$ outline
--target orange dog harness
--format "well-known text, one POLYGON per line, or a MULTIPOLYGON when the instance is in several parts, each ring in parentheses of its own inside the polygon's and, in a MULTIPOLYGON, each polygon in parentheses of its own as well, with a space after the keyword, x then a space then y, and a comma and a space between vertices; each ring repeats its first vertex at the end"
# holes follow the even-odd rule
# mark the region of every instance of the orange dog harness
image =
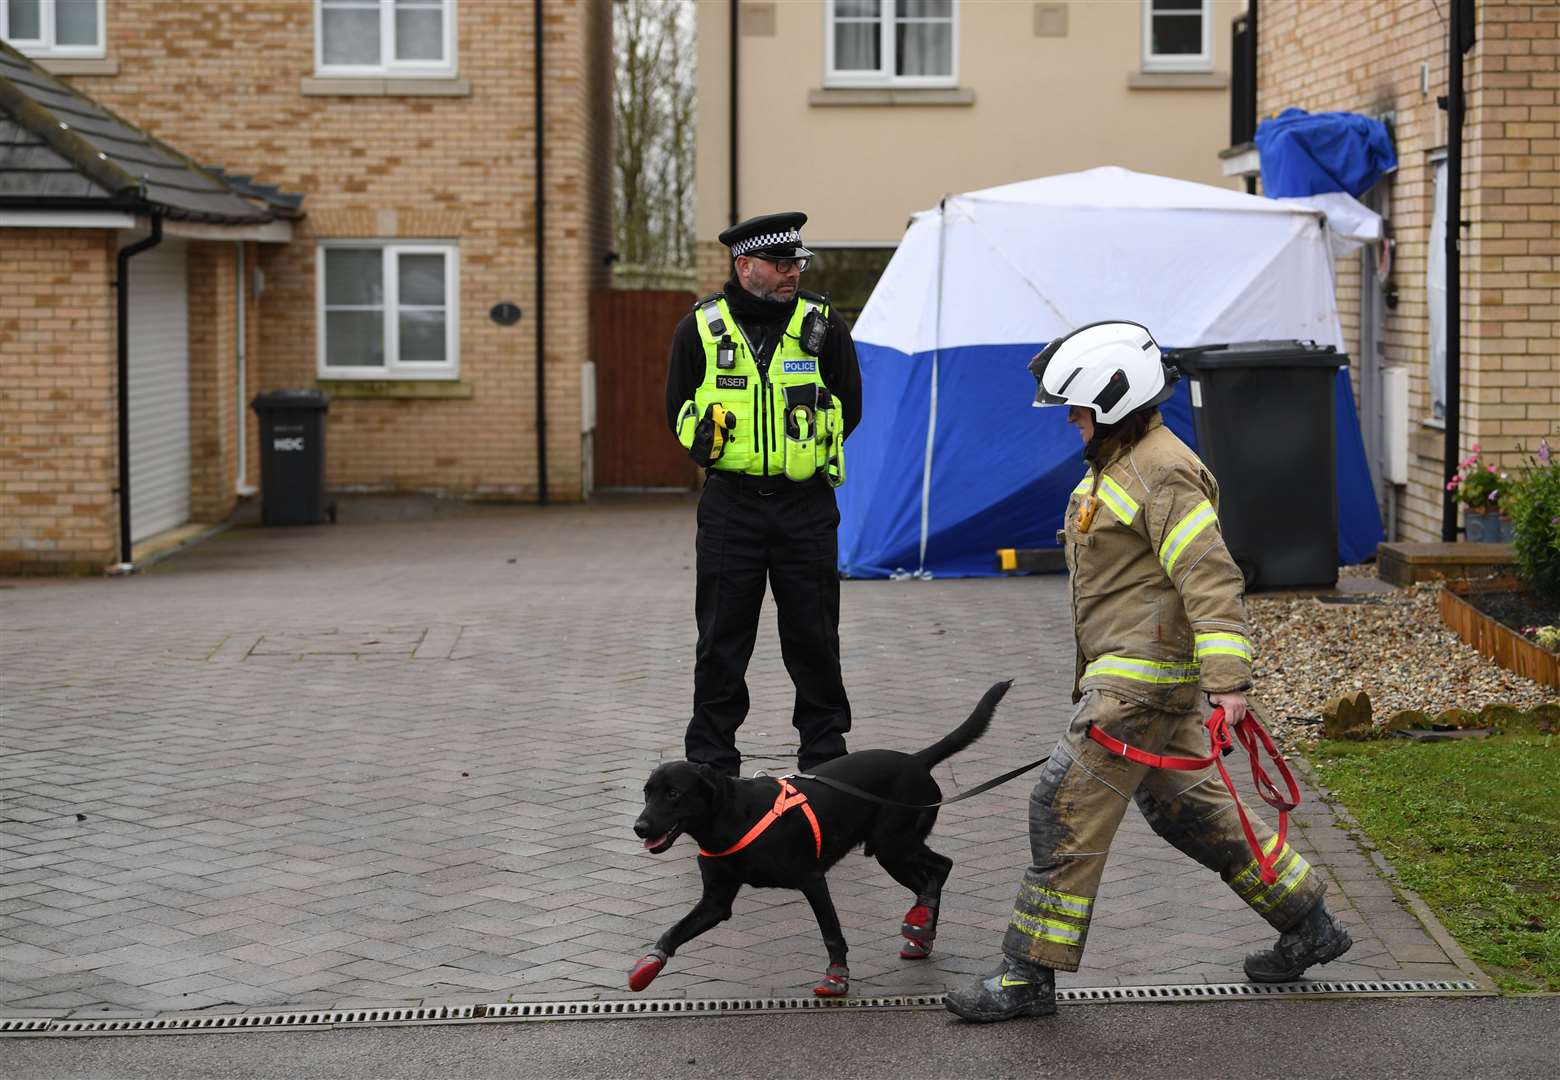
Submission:
POLYGON ((795 788, 787 779, 778 778, 779 792, 773 806, 738 842, 721 852, 707 852, 701 846, 699 854, 708 857, 721 857, 733 854, 749 845, 789 810, 799 807, 807 819, 815 840, 815 857, 821 858, 821 830, 816 816, 805 795, 795 788))

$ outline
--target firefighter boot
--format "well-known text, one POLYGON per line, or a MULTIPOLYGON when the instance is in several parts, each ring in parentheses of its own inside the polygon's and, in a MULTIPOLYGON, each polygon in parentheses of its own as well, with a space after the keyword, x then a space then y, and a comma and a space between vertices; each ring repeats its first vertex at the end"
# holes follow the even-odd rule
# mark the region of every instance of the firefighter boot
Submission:
POLYGON ((1353 944, 1352 939, 1340 922, 1327 909, 1320 899, 1293 927, 1282 933, 1272 948, 1248 955, 1244 962, 1244 970, 1250 980, 1265 983, 1287 982, 1296 979, 1309 967, 1333 960, 1348 950, 1353 944))
POLYGON ((1002 970, 986 978, 947 993, 944 1006, 963 1019, 974 1022, 996 1022, 1023 1016, 1045 1016, 1055 1014, 1056 1008, 1054 969, 1009 959, 1002 970))

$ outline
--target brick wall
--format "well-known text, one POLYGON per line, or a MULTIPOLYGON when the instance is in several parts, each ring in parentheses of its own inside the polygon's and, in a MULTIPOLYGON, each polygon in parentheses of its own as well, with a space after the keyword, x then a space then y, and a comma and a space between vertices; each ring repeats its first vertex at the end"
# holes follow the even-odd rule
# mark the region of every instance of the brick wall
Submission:
POLYGON ((698 238, 694 244, 696 278, 695 291, 700 297, 719 290, 733 274, 729 249, 715 241, 698 238))
POLYGON ((0 572, 94 572, 118 560, 116 369, 112 233, 0 228, 0 397, 0 572))
MULTIPOLYGON (((530 3, 458 4, 458 78, 471 87, 466 96, 312 95, 302 89, 314 76, 313 4, 302 0, 262 0, 209 6, 146 0, 115 0, 107 16, 107 52, 120 68, 114 76, 71 76, 72 83, 123 117, 194 157, 306 195, 304 218, 289 245, 261 244, 257 256, 267 287, 253 311, 249 391, 316 385, 315 244, 325 238, 457 240, 461 270, 461 389, 469 395, 453 399, 335 396, 330 412, 328 482, 336 488, 438 491, 528 499, 538 494, 535 391, 536 318, 533 45, 530 3), (499 301, 516 302, 525 313, 519 325, 501 328, 487 314, 499 301)), ((547 201, 547 398, 549 494, 561 500, 581 497, 580 362, 588 357, 588 290, 607 245, 603 215, 611 212, 596 178, 606 151, 595 118, 601 108, 606 0, 546 0, 544 15, 547 201)), ((258 459, 249 453, 249 478, 258 483, 258 459)), ((198 391, 222 398, 220 385, 198 391)))
POLYGON ((1465 351, 1470 358, 1469 418, 1483 448, 1514 466, 1520 459, 1519 448, 1532 449, 1540 438, 1560 432, 1560 266, 1560 40, 1560 4, 1487 1, 1479 6, 1479 62, 1469 79, 1478 108, 1469 112, 1466 155, 1474 175, 1465 204, 1465 216, 1474 223, 1464 259, 1469 292, 1465 351))
MULTIPOLYGON (((1468 105, 1464 131, 1463 216, 1470 224, 1462 244, 1462 437, 1465 448, 1477 442, 1506 466, 1518 464, 1516 449, 1560 428, 1560 384, 1553 341, 1560 324, 1555 256, 1560 249, 1556 124, 1560 117, 1556 4, 1485 0, 1478 5, 1478 44, 1464 60, 1468 105)), ((1399 170, 1385 182, 1395 246, 1392 277, 1400 303, 1386 315, 1384 361, 1410 368, 1410 480, 1398 507, 1399 538, 1427 541, 1440 538, 1443 432, 1425 421, 1429 418, 1427 261, 1434 194, 1433 154, 1446 146, 1446 120, 1435 99, 1448 87, 1445 7, 1402 0, 1343 4, 1322 0, 1269 0, 1261 5, 1258 110, 1264 116, 1294 105, 1312 112, 1338 111, 1394 115, 1399 170)), ((1357 356, 1359 345, 1360 261, 1350 258, 1339 265, 1339 298, 1347 342, 1357 356)))
POLYGON ((191 243, 188 256, 191 460, 191 519, 200 522, 221 521, 231 512, 235 496, 236 451, 236 377, 235 348, 237 328, 235 245, 228 243, 191 243))

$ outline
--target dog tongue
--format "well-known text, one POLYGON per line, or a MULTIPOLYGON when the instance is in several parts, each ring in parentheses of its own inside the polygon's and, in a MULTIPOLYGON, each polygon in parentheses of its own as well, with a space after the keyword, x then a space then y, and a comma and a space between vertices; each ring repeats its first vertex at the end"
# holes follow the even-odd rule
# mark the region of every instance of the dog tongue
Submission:
POLYGON ((670 834, 666 834, 658 838, 644 840, 643 847, 647 850, 651 850, 665 843, 668 839, 670 834))

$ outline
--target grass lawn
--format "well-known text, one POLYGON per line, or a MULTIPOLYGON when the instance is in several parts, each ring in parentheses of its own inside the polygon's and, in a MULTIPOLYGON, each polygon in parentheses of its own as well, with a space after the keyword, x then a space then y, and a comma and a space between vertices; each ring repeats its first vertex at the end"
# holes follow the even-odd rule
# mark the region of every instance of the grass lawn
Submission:
POLYGON ((1322 781, 1351 812, 1377 848, 1389 859, 1406 885, 1422 897, 1467 953, 1489 971, 1503 991, 1560 991, 1560 735, 1516 732, 1487 739, 1428 743, 1397 739, 1369 742, 1321 742, 1309 755, 1322 781))

